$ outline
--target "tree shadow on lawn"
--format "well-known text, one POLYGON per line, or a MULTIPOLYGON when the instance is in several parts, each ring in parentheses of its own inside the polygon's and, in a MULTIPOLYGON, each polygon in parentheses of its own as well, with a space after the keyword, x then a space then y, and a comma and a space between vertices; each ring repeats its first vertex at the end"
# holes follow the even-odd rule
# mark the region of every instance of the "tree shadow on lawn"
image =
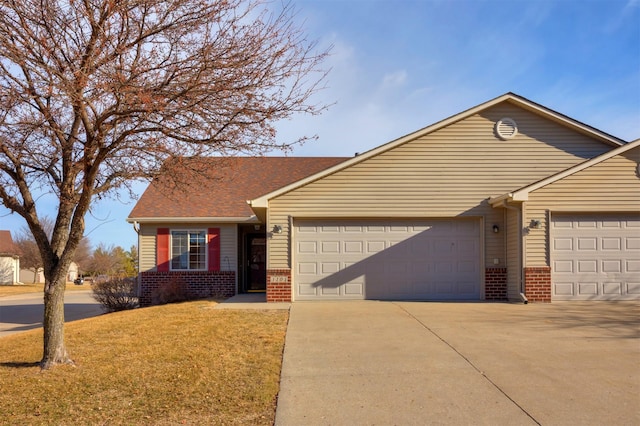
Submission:
POLYGON ((19 369, 17 368, 27 368, 40 367, 41 363, 39 361, 37 362, 4 362, 0 363, 1 368, 2 367, 13 368, 19 369))

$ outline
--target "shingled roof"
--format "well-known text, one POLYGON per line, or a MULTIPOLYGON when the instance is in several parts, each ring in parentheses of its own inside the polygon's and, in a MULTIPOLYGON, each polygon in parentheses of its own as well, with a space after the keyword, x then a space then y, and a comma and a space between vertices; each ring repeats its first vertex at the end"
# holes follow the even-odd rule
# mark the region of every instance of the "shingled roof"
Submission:
POLYGON ((178 157, 167 161, 164 166, 164 173, 150 184, 129 215, 128 221, 149 219, 198 218, 238 218, 251 217, 254 213, 246 201, 263 195, 335 165, 347 159, 338 157, 228 157, 188 158, 178 157))
POLYGON ((19 249, 14 243, 11 236, 11 232, 8 230, 0 230, 0 255, 8 255, 12 256, 19 255, 19 249))

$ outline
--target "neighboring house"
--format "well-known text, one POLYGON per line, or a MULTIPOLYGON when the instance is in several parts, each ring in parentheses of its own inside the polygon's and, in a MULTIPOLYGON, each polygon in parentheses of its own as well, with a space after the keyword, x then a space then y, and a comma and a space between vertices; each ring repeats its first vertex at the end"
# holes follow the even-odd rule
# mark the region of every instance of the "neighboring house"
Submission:
MULTIPOLYGON (((42 268, 38 268, 37 273, 32 269, 20 269, 20 281, 24 283, 44 283, 45 281, 44 272, 42 268)), ((67 282, 73 282, 79 275, 79 270, 78 266, 75 262, 71 262, 67 276, 67 282)))
POLYGON ((44 276, 44 272, 42 268, 38 268, 37 272, 32 269, 26 269, 24 268, 20 270, 20 281, 24 283, 30 284, 37 283, 44 283, 45 281, 44 276))
POLYGON ((150 304, 154 290, 180 277, 195 293, 225 295, 266 289, 267 301, 364 299, 431 300, 617 300, 640 299, 640 140, 628 143, 510 92, 485 103, 350 159, 269 158, 199 159, 215 167, 216 161, 236 162, 234 166, 213 170, 211 176, 184 173, 191 186, 171 186, 157 179, 148 188, 128 218, 139 230, 141 303, 150 304))
POLYGON ((12 285, 20 282, 19 278, 20 264, 18 247, 13 242, 10 231, 6 230, 0 230, 0 285, 12 285))
POLYGON ((71 262, 68 273, 67 274, 67 282, 73 282, 79 275, 79 268, 76 262, 71 262))

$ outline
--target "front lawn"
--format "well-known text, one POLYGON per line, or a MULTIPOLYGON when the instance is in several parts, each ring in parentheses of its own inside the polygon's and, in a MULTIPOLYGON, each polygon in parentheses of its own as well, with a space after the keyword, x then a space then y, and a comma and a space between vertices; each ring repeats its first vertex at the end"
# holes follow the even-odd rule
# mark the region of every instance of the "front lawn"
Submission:
POLYGON ((58 367, 42 373, 36 363, 41 358, 42 330, 36 330, 0 338, 0 401, 2 424, 62 425, 133 424, 236 424, 273 425, 288 311, 254 311, 214 310, 215 302, 197 301, 121 312, 69 323, 65 327, 67 345, 76 367, 58 367))

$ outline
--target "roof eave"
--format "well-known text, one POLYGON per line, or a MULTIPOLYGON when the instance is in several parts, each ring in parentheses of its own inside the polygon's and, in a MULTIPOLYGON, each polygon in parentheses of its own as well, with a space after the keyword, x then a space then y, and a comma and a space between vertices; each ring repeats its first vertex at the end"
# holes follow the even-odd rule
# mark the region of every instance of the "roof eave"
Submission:
POLYGON ((488 199, 489 204, 493 207, 499 207, 505 203, 516 202, 521 202, 528 201, 528 197, 529 191, 518 191, 514 192, 506 193, 496 197, 492 197, 488 199))
POLYGON ((125 220, 129 223, 208 223, 260 223, 259 219, 254 215, 250 216, 232 217, 129 217, 125 220))

